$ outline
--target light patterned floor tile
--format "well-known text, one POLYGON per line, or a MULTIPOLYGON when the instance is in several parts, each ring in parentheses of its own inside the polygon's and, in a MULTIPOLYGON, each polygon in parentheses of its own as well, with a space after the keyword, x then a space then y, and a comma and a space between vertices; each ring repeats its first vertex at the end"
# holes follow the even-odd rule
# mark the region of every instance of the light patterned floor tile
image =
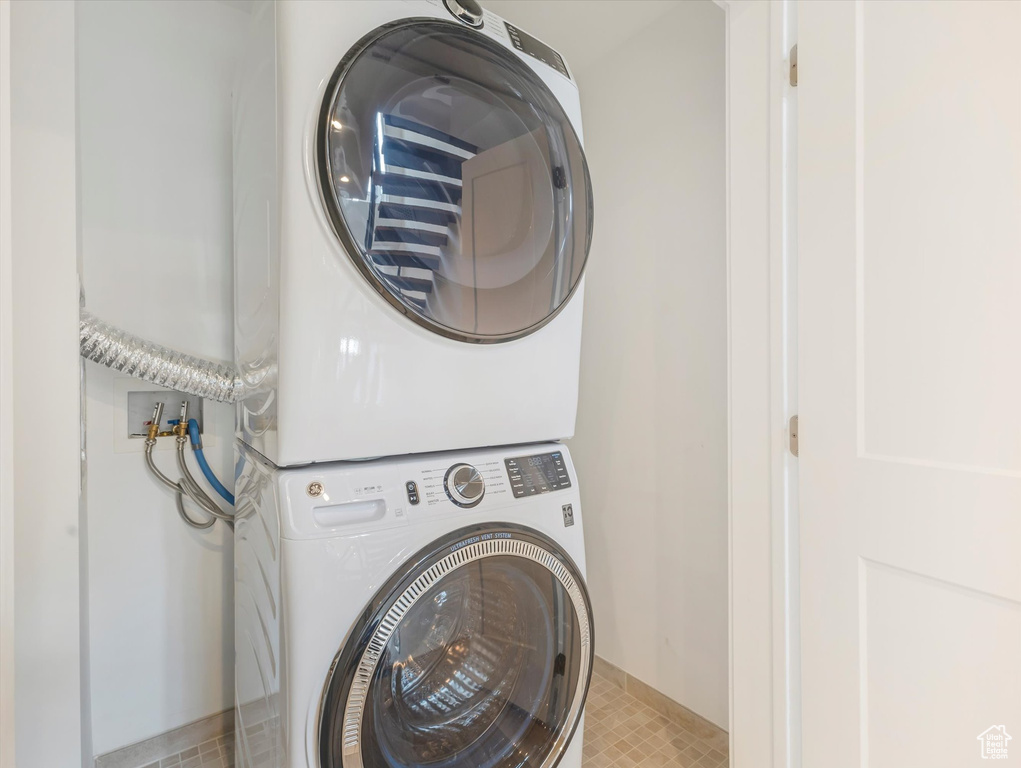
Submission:
POLYGON ((729 760, 727 756, 678 724, 669 720, 642 703, 602 676, 593 675, 586 706, 585 743, 583 749, 583 768, 729 768, 729 760))

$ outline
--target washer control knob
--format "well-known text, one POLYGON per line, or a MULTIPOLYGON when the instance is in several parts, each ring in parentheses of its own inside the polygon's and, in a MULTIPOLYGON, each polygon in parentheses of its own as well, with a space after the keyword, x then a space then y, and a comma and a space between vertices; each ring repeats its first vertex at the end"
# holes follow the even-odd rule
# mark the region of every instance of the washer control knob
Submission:
POLYGON ((485 492, 485 482, 480 472, 471 464, 459 463, 450 467, 445 475, 444 486, 447 494, 451 501, 460 507, 475 507, 482 499, 485 492))
POLYGON ((480 4, 474 0, 444 0, 444 4, 449 12, 460 21, 470 26, 478 28, 483 26, 483 13, 480 4))

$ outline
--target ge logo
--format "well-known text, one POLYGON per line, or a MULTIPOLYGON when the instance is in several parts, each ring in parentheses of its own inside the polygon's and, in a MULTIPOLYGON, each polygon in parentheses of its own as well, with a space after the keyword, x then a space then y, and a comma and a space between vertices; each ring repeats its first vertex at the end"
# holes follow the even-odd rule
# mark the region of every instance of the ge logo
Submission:
POLYGON ((312 482, 307 485, 306 491, 309 496, 315 498, 321 496, 324 491, 324 486, 319 482, 312 482))

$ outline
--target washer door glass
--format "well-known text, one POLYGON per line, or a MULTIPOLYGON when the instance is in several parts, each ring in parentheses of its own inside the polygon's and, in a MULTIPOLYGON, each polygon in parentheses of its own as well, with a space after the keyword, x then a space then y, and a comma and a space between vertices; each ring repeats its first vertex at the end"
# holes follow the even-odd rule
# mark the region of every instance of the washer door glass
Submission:
POLYGON ((492 342, 517 338, 540 328, 566 304, 580 280, 591 240, 592 202, 587 166, 580 142, 562 107, 542 80, 512 52, 477 32, 449 22, 418 21, 399 22, 371 33, 338 65, 327 91, 318 127, 318 170, 321 193, 334 230, 356 265, 389 301, 418 322, 443 335, 467 341, 492 342))
POLYGON ((343 654, 325 695, 320 749, 324 768, 514 768, 555 766, 565 750, 580 715, 591 668, 592 649, 589 611, 583 586, 570 561, 555 554, 555 545, 537 534, 507 527, 492 533, 513 538, 498 539, 472 533, 463 547, 443 542, 440 559, 430 558, 381 603, 356 649, 343 654))

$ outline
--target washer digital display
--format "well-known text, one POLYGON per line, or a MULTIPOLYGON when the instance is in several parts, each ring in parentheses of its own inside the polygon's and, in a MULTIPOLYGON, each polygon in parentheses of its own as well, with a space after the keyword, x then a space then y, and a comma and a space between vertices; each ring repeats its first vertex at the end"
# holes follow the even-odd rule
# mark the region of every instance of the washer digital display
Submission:
POLYGON ((549 453, 504 459, 509 476, 512 492, 515 498, 540 494, 571 487, 571 483, 562 452, 558 451, 549 453))

